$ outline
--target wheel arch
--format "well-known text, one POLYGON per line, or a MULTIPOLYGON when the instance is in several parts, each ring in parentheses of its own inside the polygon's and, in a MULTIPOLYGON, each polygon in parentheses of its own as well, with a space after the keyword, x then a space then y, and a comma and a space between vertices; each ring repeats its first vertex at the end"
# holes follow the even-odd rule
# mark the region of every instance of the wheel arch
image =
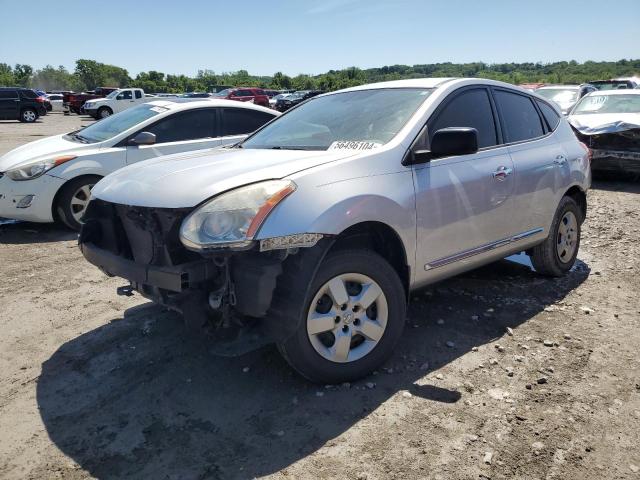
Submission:
POLYGON ((408 297, 411 280, 411 273, 409 263, 405 246, 400 236, 396 230, 387 224, 379 221, 363 221, 350 226, 337 235, 329 251, 359 248, 366 248, 374 251, 387 260, 397 273, 408 297))
POLYGON ((56 220, 61 220, 57 211, 57 207, 60 196, 69 183, 78 179, 86 177, 99 177, 101 180, 104 176, 97 173, 86 173, 74 177, 65 179, 65 181, 57 190, 55 194, 51 205, 51 209, 52 217, 56 220))
POLYGON ((586 192, 577 185, 574 185, 567 190, 562 197, 566 196, 571 197, 578 205, 582 213, 582 222, 586 218, 587 212, 587 201, 586 192))

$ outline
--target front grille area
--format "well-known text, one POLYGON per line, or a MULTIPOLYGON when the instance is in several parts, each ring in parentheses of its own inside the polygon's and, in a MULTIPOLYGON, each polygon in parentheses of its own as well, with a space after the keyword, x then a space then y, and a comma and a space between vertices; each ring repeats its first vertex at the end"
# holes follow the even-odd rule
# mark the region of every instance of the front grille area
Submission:
POLYGON ((164 209, 121 205, 94 199, 90 203, 83 219, 84 223, 80 237, 80 243, 91 243, 118 256, 134 261, 138 264, 160 266, 173 266, 202 258, 195 253, 188 251, 179 240, 179 231, 182 221, 192 209, 164 209))

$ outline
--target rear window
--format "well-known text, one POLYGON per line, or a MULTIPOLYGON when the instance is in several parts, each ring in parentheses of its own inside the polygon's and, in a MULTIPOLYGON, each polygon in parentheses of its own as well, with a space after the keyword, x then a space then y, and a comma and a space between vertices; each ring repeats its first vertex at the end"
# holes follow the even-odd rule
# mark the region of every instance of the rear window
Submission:
POLYGON ((537 100, 537 103, 548 125, 551 130, 555 130, 560 121, 560 117, 553 108, 544 102, 537 100))
POLYGON ((509 143, 533 139, 542 136, 544 132, 540 117, 531 100, 528 96, 522 95, 501 90, 496 90, 495 95, 496 101, 501 112, 506 141, 509 143))

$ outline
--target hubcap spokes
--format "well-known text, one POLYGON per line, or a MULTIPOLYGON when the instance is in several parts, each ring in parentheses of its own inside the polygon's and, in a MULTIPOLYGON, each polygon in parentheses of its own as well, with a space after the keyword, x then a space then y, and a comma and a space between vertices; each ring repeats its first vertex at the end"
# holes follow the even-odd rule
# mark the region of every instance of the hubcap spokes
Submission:
POLYGON ((71 212, 74 218, 78 222, 80 222, 82 216, 90 199, 91 191, 93 184, 89 185, 85 185, 78 189, 74 194, 71 200, 71 212))
POLYGON ((574 254, 577 247, 578 233, 578 224, 576 216, 571 212, 566 212, 559 224, 557 236, 557 255, 561 262, 566 263, 570 262, 574 254))
POLYGON ((346 273, 333 278, 321 287, 312 301, 307 319, 307 330, 310 342, 316 351, 327 360, 338 363, 345 363, 357 360, 370 353, 382 338, 386 327, 388 316, 388 307, 385 295, 377 283, 365 275, 353 273, 346 273))

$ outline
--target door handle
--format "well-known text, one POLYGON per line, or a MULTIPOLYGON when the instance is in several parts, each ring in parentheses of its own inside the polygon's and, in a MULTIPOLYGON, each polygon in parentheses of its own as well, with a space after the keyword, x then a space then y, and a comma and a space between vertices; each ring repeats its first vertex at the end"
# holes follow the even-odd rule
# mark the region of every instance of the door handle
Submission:
POLYGON ((565 156, 563 155, 557 155, 553 162, 557 165, 565 165, 567 162, 567 160, 565 156))
POLYGON ((512 173, 512 169, 504 166, 500 166, 496 171, 492 173, 492 177, 497 180, 501 181, 505 180, 507 176, 508 176, 512 173))

